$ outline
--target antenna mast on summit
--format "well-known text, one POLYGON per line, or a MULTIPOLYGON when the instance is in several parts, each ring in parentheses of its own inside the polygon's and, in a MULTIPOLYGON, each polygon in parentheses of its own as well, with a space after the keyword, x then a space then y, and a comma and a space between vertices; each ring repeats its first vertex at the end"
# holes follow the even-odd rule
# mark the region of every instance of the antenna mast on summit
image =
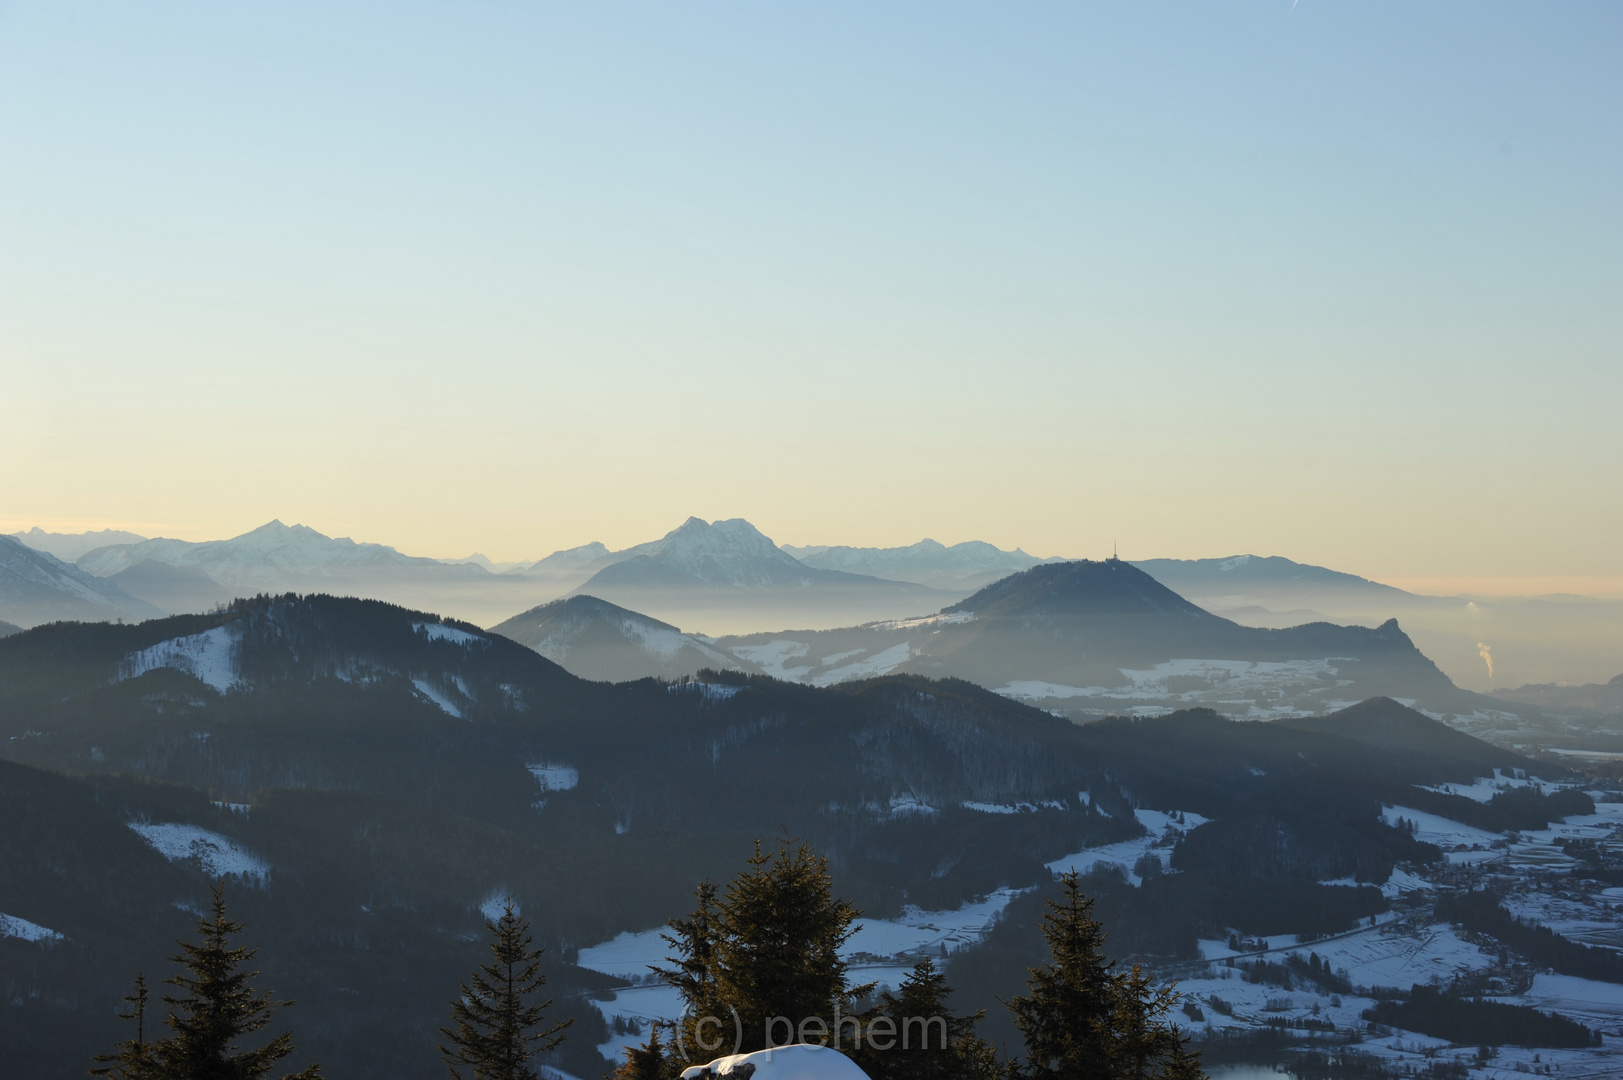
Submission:
POLYGON ((1113 540, 1113 546, 1112 561, 1119 561, 1119 558, 1117 541, 1113 540))

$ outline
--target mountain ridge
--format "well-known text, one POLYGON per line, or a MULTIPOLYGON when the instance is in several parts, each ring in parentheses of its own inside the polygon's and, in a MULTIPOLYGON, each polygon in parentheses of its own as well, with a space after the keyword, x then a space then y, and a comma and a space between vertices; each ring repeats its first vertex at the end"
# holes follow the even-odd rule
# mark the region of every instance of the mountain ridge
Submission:
POLYGON ((0 536, 0 617, 24 627, 66 620, 105 621, 124 619, 146 619, 164 614, 158 607, 129 595, 118 584, 100 579, 44 551, 36 550, 12 536, 0 536))

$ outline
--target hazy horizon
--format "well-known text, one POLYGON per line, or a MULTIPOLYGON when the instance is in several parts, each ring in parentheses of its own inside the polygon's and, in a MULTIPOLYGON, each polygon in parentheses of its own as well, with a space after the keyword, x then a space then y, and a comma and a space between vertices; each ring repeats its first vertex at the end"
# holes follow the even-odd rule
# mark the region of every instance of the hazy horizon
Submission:
POLYGON ((0 421, 0 530, 117 528, 194 540, 235 536, 272 516, 426 555, 528 559, 593 539, 620 547, 659 535, 687 516, 745 516, 781 543, 883 545, 975 539, 1046 554, 1182 558, 1274 553, 1429 592, 1621 592, 1623 315, 1620 10, 1610 5, 1337 5, 1281 2, 1217 7, 827 7, 816 13, 701 6, 610 11, 494 4, 483 8, 7 4, 0 10, 0 421))
MULTIPOLYGON (((1389 575, 1381 577, 1351 567, 1330 565, 1325 568, 1352 574, 1424 596, 1530 597, 1564 595, 1623 600, 1623 576, 1536 575, 1389 575)), ((612 552, 657 539, 681 522, 619 542, 608 542, 596 535, 557 547, 520 554, 495 554, 485 547, 452 553, 415 550, 382 536, 348 536, 310 523, 272 516, 248 528, 222 535, 145 533, 127 523, 104 524, 80 529, 53 529, 37 524, 18 524, 0 519, 0 532, 18 535, 36 527, 47 533, 73 535, 104 531, 134 532, 148 539, 167 538, 195 543, 231 539, 278 520, 288 526, 303 525, 330 537, 386 545, 408 555, 456 562, 480 554, 496 564, 530 562, 559 551, 586 545, 595 541, 604 542, 612 552)), ((1321 565, 1283 551, 1261 550, 1198 553, 1194 554, 1119 553, 1127 562, 1160 559, 1200 560, 1233 558, 1238 556, 1281 557, 1309 565, 1321 565)), ((762 529, 778 546, 904 547, 928 539, 950 546, 967 541, 988 541, 982 535, 949 539, 922 536, 894 544, 867 544, 847 539, 804 541, 782 538, 762 529)), ((1040 551, 1018 541, 995 546, 1011 551, 1018 548, 1041 558, 1104 559, 1114 552, 1040 551)), ((727 514, 730 519, 747 515, 727 514)))

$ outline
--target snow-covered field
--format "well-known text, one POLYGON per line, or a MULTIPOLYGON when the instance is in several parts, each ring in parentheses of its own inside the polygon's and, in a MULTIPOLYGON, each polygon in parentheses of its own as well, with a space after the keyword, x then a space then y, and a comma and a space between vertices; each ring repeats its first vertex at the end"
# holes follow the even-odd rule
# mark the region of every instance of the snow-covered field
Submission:
POLYGON ((214 877, 235 876, 260 883, 268 877, 270 867, 231 840, 215 832, 191 824, 130 822, 129 826, 166 858, 175 861, 197 858, 206 873, 214 877))
POLYGON ((1047 868, 1057 875, 1072 870, 1085 874, 1097 866, 1113 864, 1120 866, 1135 887, 1143 883, 1133 867, 1146 853, 1154 856, 1162 865, 1162 872, 1170 872, 1170 850, 1186 831, 1206 823, 1207 819, 1192 812, 1165 812, 1139 809, 1134 812, 1137 819, 1148 831, 1146 836, 1110 845, 1086 849, 1047 863, 1047 868))
POLYGON ((241 631, 240 626, 232 623, 197 634, 167 640, 129 655, 120 667, 119 679, 131 679, 160 668, 171 668, 191 675, 222 694, 237 685, 240 680, 237 670, 237 655, 241 631))
POLYGON ((911 657, 912 651, 908 643, 903 642, 883 650, 871 656, 819 673, 808 680, 811 685, 823 687, 842 682, 875 677, 888 674, 911 657))
POLYGON ((1193 658, 1172 659, 1149 669, 1119 669, 1127 683, 1113 686, 1073 686, 1034 680, 1014 680, 995 691, 1006 696, 1035 703, 1084 699, 1113 710, 1147 716, 1200 705, 1257 720, 1331 710, 1351 703, 1330 698, 1337 688, 1352 685, 1352 680, 1341 678, 1338 665, 1355 663, 1355 659, 1335 657, 1274 662, 1193 658))

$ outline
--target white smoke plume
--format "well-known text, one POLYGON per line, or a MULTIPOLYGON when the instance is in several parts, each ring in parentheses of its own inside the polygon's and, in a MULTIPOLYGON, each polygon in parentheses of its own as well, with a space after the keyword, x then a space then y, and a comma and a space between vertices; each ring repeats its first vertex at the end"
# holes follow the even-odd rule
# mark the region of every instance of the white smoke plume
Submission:
POLYGON ((1494 664, 1490 646, 1488 644, 1479 642, 1477 646, 1479 654, 1486 664, 1489 680, 1493 678, 1494 664))

